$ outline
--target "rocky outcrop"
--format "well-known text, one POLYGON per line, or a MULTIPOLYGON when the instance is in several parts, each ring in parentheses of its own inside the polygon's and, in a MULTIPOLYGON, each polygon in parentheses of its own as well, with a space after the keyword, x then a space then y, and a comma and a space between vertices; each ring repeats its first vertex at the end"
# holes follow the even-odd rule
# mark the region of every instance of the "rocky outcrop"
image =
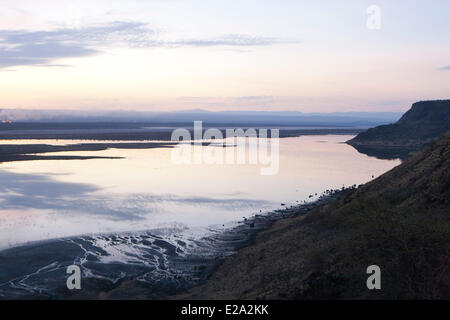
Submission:
POLYGON ((405 113, 399 121, 393 124, 379 126, 368 130, 359 134, 347 143, 351 145, 361 152, 372 156, 376 156, 380 158, 395 158, 399 157, 405 159, 411 156, 412 152, 418 151, 428 143, 435 140, 450 129, 450 100, 438 100, 434 101, 425 101, 414 103, 409 111, 405 113))

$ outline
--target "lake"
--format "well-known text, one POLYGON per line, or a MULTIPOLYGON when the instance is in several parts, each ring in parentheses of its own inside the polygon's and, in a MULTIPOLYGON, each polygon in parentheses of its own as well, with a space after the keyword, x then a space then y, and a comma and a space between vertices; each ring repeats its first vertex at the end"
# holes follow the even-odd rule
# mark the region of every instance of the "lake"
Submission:
MULTIPOLYGON (((337 135, 307 136, 280 139, 279 170, 275 175, 260 175, 260 165, 250 164, 176 164, 171 161, 171 148, 140 149, 111 149, 103 151, 69 152, 51 153, 69 155, 120 157, 124 159, 58 160, 19 161, 0 164, 0 248, 15 246, 33 241, 90 234, 125 232, 167 228, 188 230, 201 234, 213 226, 229 226, 245 217, 295 204, 316 199, 323 191, 364 183, 400 164, 400 160, 381 160, 363 155, 344 142, 353 136, 337 135)), ((48 144, 77 143, 82 141, 47 140, 17 140, 0 142, 17 144, 44 143, 48 144)), ((228 146, 229 151, 235 146, 228 146)))
MULTIPOLYGON (((381 160, 359 153, 352 147, 343 143, 353 137, 342 135, 285 137, 279 140, 276 170, 269 175, 262 174, 265 164, 252 164, 249 159, 242 164, 176 163, 173 155, 187 147, 139 149, 109 149, 102 151, 64 152, 48 153, 52 155, 67 155, 111 157, 109 159, 69 160, 40 160, 0 163, 0 262, 0 298, 82 298, 97 299, 102 292, 111 291, 124 281, 137 281, 136 288, 142 287, 148 298, 161 298, 193 286, 206 277, 221 260, 246 243, 254 232, 276 218, 271 211, 303 203, 312 203, 326 191, 364 183, 400 164, 400 160, 381 160), (66 290, 66 268, 75 265, 82 267, 83 289, 79 293, 66 290)), ((227 138, 211 147, 203 147, 202 154, 223 155, 240 148, 227 138)), ((89 143, 89 141, 59 140, 4 140, 0 144, 62 144, 89 143)), ((262 144, 249 143, 248 155, 262 144)), ((130 298, 118 295, 113 298, 130 298)))

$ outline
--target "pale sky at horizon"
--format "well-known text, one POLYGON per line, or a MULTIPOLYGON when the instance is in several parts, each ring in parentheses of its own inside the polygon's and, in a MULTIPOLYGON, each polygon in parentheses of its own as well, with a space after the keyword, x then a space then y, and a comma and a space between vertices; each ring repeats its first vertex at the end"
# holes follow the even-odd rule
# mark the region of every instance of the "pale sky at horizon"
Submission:
POLYGON ((450 1, 399 0, 368 1, 364 0, 324 1, 281 0, 277 1, 153 0, 148 1, 126 0, 65 1, 0 0, 0 108, 40 109, 116 109, 146 111, 168 111, 188 109, 225 110, 296 110, 306 112, 363 111, 406 111, 415 100, 450 99, 450 1), (367 7, 377 5, 381 10, 381 28, 373 31, 367 27, 367 7))

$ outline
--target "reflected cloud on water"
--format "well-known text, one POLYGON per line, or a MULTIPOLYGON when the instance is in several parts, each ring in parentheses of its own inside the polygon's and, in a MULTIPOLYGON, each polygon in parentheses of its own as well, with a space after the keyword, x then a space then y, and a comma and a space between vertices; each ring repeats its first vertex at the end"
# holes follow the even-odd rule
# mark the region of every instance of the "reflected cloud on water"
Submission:
POLYGON ((161 195, 137 193, 131 194, 115 194, 101 193, 102 188, 89 184, 63 182, 54 180, 51 176, 36 174, 28 174, 16 173, 0 170, 0 204, 2 209, 35 209, 50 210, 68 215, 75 214, 100 215, 113 220, 127 220, 146 219, 148 214, 159 212, 167 205, 184 206, 190 206, 216 208, 223 210, 234 210, 246 208, 257 208, 271 205, 271 201, 234 198, 192 197, 186 197, 170 194, 161 195))

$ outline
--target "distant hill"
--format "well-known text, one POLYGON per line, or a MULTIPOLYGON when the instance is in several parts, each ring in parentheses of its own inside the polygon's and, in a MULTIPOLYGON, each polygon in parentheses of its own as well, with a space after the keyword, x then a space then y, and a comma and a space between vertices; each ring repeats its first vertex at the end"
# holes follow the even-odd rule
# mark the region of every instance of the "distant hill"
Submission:
POLYGON ((90 111, 86 110, 36 110, 14 109, 0 109, 0 120, 25 123, 72 123, 76 122, 89 123, 118 123, 151 123, 156 124, 175 123, 191 123, 197 119, 209 124, 230 125, 240 124, 255 125, 300 126, 311 127, 355 127, 366 128, 395 122, 401 117, 401 113, 397 112, 345 112, 323 113, 305 113, 297 111, 208 111, 199 109, 168 112, 126 111, 115 110, 111 111, 105 110, 90 111))
MULTIPOLYGON (((192 299, 407 299, 450 299, 450 131, 438 140, 417 153, 407 161, 374 180, 354 190, 348 190, 342 198, 327 205, 314 209, 305 215, 278 221, 269 229, 258 234, 253 245, 243 249, 225 261, 204 285, 192 289, 177 298, 192 299), (371 264, 381 267, 381 290, 368 290, 366 286, 367 275, 366 270, 371 264)), ((414 118, 418 111, 416 107, 405 119, 414 118)))
POLYGON ((411 152, 419 150, 426 144, 436 139, 450 129, 450 100, 438 100, 434 101, 425 101, 414 103, 411 109, 402 116, 400 120, 393 124, 378 126, 361 133, 347 143, 353 146, 360 152, 384 158, 392 158, 396 157, 407 158, 411 152))

